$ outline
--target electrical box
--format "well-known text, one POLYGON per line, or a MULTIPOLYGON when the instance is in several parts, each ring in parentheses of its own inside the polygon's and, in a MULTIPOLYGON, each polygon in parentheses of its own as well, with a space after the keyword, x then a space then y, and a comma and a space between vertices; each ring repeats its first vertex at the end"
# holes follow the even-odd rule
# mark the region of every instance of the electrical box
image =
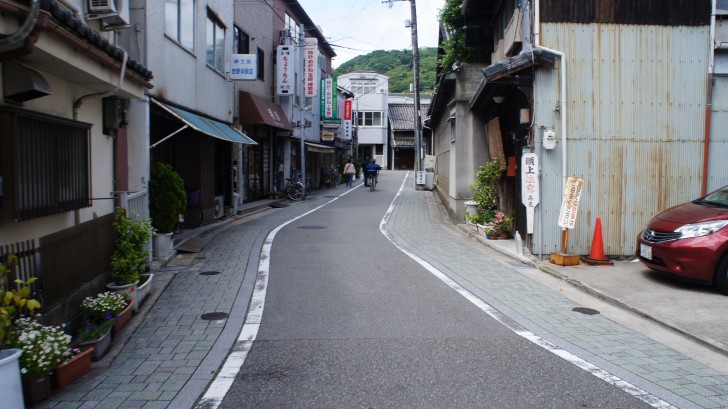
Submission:
POLYGON ((543 138, 543 147, 546 149, 554 149, 556 145, 556 138, 555 131, 552 129, 547 129, 544 131, 543 138))

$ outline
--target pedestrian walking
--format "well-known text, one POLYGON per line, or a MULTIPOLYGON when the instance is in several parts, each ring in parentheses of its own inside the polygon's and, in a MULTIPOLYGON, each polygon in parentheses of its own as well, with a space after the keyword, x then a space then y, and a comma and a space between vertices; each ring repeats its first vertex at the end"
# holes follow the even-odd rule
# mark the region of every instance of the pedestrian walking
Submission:
POLYGON ((353 185, 353 178, 355 171, 355 166, 352 162, 350 157, 344 166, 344 174, 346 182, 346 186, 348 187, 352 187, 353 185))

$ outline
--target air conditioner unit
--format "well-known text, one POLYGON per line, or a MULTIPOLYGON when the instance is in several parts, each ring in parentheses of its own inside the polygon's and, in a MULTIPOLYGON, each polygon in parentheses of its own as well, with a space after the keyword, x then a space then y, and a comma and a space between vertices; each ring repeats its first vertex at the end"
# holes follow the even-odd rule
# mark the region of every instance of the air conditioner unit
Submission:
POLYGON ((115 0, 88 0, 88 14, 90 15, 94 14, 98 15, 105 14, 117 13, 116 3, 115 0))
POLYGON ((215 196, 215 218, 218 219, 224 217, 224 197, 222 196, 215 196))
POLYGON ((87 0, 87 10, 86 19, 90 20, 97 19, 101 20, 103 30, 116 30, 129 27, 130 18, 129 5, 129 0, 87 0))

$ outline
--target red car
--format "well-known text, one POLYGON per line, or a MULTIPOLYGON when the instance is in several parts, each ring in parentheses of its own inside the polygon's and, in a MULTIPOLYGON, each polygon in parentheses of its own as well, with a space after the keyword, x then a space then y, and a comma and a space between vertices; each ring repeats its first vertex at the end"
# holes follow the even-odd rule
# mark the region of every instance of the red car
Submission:
POLYGON ((643 264, 654 270, 667 273, 680 278, 714 285, 723 293, 728 295, 728 185, 699 199, 673 207, 659 213, 651 219, 647 227, 638 235, 636 255, 643 264))

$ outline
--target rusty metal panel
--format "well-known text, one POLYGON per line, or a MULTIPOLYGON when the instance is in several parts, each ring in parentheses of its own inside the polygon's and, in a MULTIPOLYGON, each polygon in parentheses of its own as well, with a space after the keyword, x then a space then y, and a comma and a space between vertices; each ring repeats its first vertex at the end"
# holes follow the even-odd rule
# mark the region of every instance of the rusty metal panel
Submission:
MULTIPOLYGON (((613 256, 629 256, 634 253, 636 235, 657 211, 699 197, 702 177, 706 84, 709 47, 707 27, 630 26, 622 25, 543 24, 542 45, 565 53, 567 61, 567 176, 582 176, 585 181, 576 228, 570 231, 568 253, 589 254, 596 217, 602 218, 605 254, 613 256)), ((549 151, 537 146, 542 165, 541 207, 536 225, 541 232, 534 235, 534 253, 560 251, 561 233, 557 223, 562 194, 561 112, 559 90, 561 62, 553 69, 538 69, 536 74, 535 111, 536 136, 539 141, 544 129, 556 130, 557 148, 549 151)), ((725 142, 716 141, 714 150, 725 154, 725 142)))
POLYGON ((608 0, 539 0, 541 8, 541 22, 599 23, 605 23, 678 26, 707 25, 711 14, 711 0, 648 0, 630 1, 608 0))
POLYGON ((714 82, 711 118, 710 153, 708 177, 708 190, 711 191, 723 186, 728 185, 728 167, 726 164, 726 158, 728 158, 728 77, 723 76, 721 77, 715 77, 714 82))

